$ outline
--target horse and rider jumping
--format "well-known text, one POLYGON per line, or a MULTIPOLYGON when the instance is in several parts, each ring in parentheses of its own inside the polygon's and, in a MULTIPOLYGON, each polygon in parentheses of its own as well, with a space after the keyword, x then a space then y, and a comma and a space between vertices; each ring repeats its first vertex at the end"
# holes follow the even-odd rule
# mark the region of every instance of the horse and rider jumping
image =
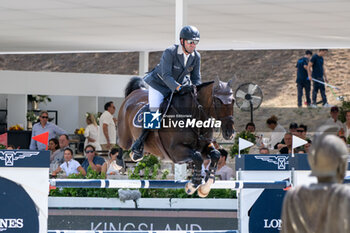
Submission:
POLYGON ((231 139, 233 132, 233 101, 232 80, 227 83, 221 81, 201 83, 200 66, 200 55, 195 49, 200 37, 199 31, 194 26, 185 26, 180 33, 180 39, 181 45, 173 45, 164 51, 160 62, 144 79, 149 86, 148 91, 141 78, 132 78, 125 89, 125 99, 119 110, 118 119, 118 145, 125 149, 131 149, 131 159, 139 162, 143 157, 144 151, 153 154, 163 159, 169 159, 176 163, 185 163, 193 161, 194 167, 192 179, 187 185, 186 192, 191 195, 198 189, 199 196, 207 196, 210 190, 210 185, 215 181, 215 173, 220 154, 212 144, 214 129, 212 123, 210 127, 192 123, 196 121, 207 122, 214 119, 218 121, 225 139, 231 139), (163 115, 162 121, 171 120, 165 116, 181 116, 174 120, 192 122, 189 127, 164 127, 158 130, 134 127, 133 118, 147 103, 151 112, 161 111, 163 115), (201 170, 203 159, 211 158, 209 169, 204 185, 202 183, 201 170))

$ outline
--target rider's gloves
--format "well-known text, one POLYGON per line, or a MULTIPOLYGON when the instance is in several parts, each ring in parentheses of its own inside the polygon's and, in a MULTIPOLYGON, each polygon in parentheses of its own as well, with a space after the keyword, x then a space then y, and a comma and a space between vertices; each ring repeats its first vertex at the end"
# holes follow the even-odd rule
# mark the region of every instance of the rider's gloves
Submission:
POLYGON ((191 85, 182 86, 184 85, 180 86, 179 93, 180 95, 184 95, 184 94, 192 92, 193 88, 193 86, 191 85))

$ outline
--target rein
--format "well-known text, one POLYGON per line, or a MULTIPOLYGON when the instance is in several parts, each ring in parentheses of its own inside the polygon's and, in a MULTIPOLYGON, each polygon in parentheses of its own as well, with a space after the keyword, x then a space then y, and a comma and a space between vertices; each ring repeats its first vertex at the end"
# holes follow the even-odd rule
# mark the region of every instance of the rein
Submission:
MULTIPOLYGON (((198 107, 198 117, 199 118, 195 117, 197 119, 201 119, 201 115, 203 114, 205 120, 209 119, 210 117, 204 110, 203 106, 199 103, 197 99, 197 95, 195 92, 191 92, 192 102, 192 109, 197 109, 198 107)), ((194 128, 191 128, 192 132, 193 132, 196 134, 197 138, 197 140, 199 143, 203 141, 206 142, 210 143, 211 142, 211 138, 207 137, 205 137, 205 134, 210 133, 210 131, 207 131, 203 133, 201 133, 201 129, 199 128, 198 127, 196 131, 194 128)), ((209 112, 213 105, 214 104, 214 108, 215 116, 217 117, 218 115, 216 111, 216 107, 213 100, 209 108, 209 112)), ((175 113, 179 114, 179 112, 172 104, 171 107, 175 112, 175 113)), ((192 112, 192 116, 196 116, 197 115, 196 112, 192 112)), ((218 119, 220 120, 221 119, 228 118, 226 117, 222 118, 218 119)))

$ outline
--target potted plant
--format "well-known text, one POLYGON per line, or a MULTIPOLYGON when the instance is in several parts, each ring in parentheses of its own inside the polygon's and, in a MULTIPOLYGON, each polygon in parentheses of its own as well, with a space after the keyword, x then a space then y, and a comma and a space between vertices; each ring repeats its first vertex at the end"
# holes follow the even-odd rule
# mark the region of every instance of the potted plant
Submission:
POLYGON ((27 120, 27 127, 28 129, 32 129, 33 124, 37 122, 39 118, 39 116, 38 116, 32 111, 28 111, 26 116, 27 120))
POLYGON ((38 104, 42 102, 44 102, 46 104, 47 102, 51 102, 51 98, 47 95, 28 95, 28 101, 31 102, 32 106, 33 111, 34 110, 38 110, 38 104))

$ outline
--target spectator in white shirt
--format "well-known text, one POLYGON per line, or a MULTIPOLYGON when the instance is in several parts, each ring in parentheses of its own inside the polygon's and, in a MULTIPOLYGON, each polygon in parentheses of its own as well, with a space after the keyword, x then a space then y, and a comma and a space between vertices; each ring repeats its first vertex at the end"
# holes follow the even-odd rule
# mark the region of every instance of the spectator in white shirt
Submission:
POLYGON ((344 135, 346 138, 346 140, 349 136, 350 138, 350 111, 346 111, 345 114, 346 118, 346 122, 344 124, 344 135))
POLYGON ((102 150, 108 150, 108 151, 116 145, 116 118, 113 117, 113 113, 114 114, 116 109, 115 108, 114 103, 111 101, 106 103, 104 107, 105 111, 100 117, 99 124, 99 137, 100 143, 102 150))
POLYGON ((66 148, 64 151, 64 163, 61 164, 56 170, 52 172, 52 176, 56 176, 59 172, 63 170, 66 174, 66 176, 69 176, 71 174, 78 174, 80 173, 85 176, 86 174, 85 170, 82 167, 79 163, 79 162, 73 159, 73 152, 70 148, 66 148))
POLYGON ((340 131, 344 131, 343 127, 344 127, 343 123, 338 119, 339 113, 339 108, 336 106, 332 106, 334 107, 331 107, 330 113, 331 117, 327 120, 325 124, 328 125, 333 125, 337 127, 337 134, 340 131))
POLYGON ((286 132, 286 130, 279 124, 278 123, 278 118, 274 115, 273 114, 266 122, 269 129, 273 130, 272 135, 271 133, 270 144, 271 148, 275 148, 274 147, 277 143, 281 142, 286 132))
POLYGON ((87 127, 85 128, 84 135, 85 137, 84 148, 89 144, 94 146, 96 149, 97 150, 101 150, 101 147, 99 141, 98 135, 99 131, 99 127, 96 122, 96 120, 93 114, 89 113, 87 117, 86 118, 87 127))
POLYGON ((220 158, 218 162, 218 166, 215 175, 218 175, 220 178, 220 180, 229 180, 234 177, 233 176, 234 174, 233 169, 226 165, 227 155, 228 157, 228 152, 224 149, 219 149, 220 154, 220 158))

